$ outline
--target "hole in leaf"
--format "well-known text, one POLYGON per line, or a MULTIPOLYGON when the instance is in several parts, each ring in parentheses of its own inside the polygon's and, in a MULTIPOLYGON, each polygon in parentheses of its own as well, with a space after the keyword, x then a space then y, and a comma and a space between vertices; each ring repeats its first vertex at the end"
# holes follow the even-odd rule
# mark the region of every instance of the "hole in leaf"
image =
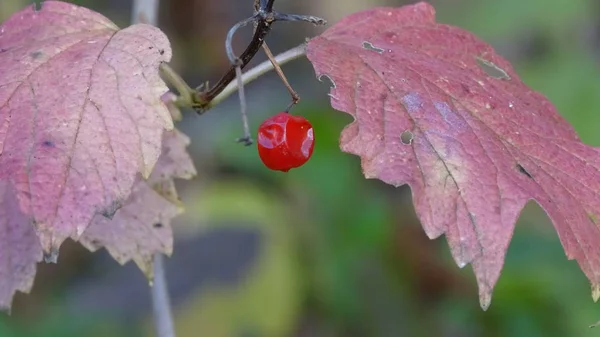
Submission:
POLYGON ((330 87, 332 88, 336 88, 336 85, 332 78, 325 74, 323 74, 319 76, 318 79, 320 82, 324 82, 323 81, 324 76, 330 83, 330 87))
POLYGON ((402 133, 400 138, 401 138, 402 143, 406 145, 410 145, 412 142, 414 138, 414 134, 411 131, 407 130, 402 133))
POLYGON ((496 65, 492 62, 479 57, 476 57, 477 62, 481 69, 488 75, 495 78, 500 79, 509 80, 511 79, 509 75, 501 68, 496 65))
POLYGON ((384 50, 380 48, 374 46, 372 43, 368 42, 364 41, 366 42, 363 42, 362 47, 367 50, 373 51, 382 54, 384 50))

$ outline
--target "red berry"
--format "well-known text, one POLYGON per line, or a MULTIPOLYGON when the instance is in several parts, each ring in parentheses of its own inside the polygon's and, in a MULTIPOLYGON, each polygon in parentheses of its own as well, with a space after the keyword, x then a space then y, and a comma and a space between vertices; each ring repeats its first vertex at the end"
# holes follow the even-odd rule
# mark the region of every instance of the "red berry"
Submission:
POLYGON ((312 125, 304 117, 292 115, 286 112, 281 112, 266 119, 259 127, 257 141, 259 155, 265 166, 270 169, 286 172, 293 168, 301 166, 308 161, 313 152, 314 144, 314 135, 312 125))

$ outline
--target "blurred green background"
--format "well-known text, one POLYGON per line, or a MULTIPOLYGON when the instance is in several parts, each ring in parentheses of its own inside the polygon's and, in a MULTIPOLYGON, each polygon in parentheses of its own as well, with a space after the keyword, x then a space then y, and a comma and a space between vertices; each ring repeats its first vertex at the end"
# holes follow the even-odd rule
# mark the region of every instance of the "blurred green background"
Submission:
MULTIPOLYGON (((255 151, 232 141, 242 134, 238 102, 235 95, 201 118, 188 111, 179 127, 192 138, 191 152, 200 173, 195 180, 178 184, 188 212, 175 221, 176 244, 167 266, 178 336, 238 337, 475 336, 597 336, 600 331, 587 327, 600 319, 600 308, 592 302, 588 282, 574 261, 567 261, 550 221, 537 205, 529 204, 521 217, 489 310, 483 313, 479 307, 476 284, 470 266, 461 271, 451 260, 445 239, 428 240, 415 216, 408 187, 396 188, 362 178, 358 158, 338 151, 338 135, 351 118, 328 107, 327 85, 316 81, 310 64, 304 58, 283 68, 303 100, 294 110, 312 120, 317 139, 313 158, 303 167, 284 174, 264 169, 255 151)), ((512 62, 527 84, 548 96, 588 144, 600 146, 600 2, 595 0, 435 0, 439 21, 468 29, 494 46, 498 52, 512 62)), ((71 241, 62 248, 58 265, 41 265, 31 295, 17 294, 11 317, 0 317, 0 336, 153 336, 148 284, 134 265, 119 266, 103 251, 92 255, 71 241)), ((162 0, 159 26, 171 37, 174 51, 173 66, 193 85, 217 80, 227 67, 223 39, 230 26, 250 13, 252 0, 162 0)), ((304 13, 326 17, 332 24, 351 12, 379 5, 401 6, 411 1, 389 0, 276 0, 278 11, 304 13)), ((272 73, 247 86, 251 124, 257 126, 264 118, 284 108, 289 101, 286 90, 272 73)), ((278 23, 267 41, 274 52, 281 52, 322 31, 300 23, 278 23)), ((124 27, 129 22, 131 1, 116 0, 72 1, 97 10, 124 27)), ((0 21, 32 2, 28 0, 0 0, 0 21)), ((250 29, 235 38, 235 50, 242 50, 250 35, 250 29)), ((253 64, 265 59, 260 52, 253 64)))

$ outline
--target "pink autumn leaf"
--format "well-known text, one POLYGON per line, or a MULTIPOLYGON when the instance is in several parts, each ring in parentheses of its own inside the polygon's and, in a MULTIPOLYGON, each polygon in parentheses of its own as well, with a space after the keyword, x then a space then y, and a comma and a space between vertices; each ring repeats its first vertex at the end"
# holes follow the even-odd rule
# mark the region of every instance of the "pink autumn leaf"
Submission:
POLYGON ((101 215, 96 215, 91 225, 80 238, 80 242, 92 252, 104 246, 108 251, 119 263, 123 264, 130 260, 134 261, 150 280, 152 276, 152 257, 154 253, 171 254, 173 241, 170 220, 182 212, 183 208, 178 198, 173 181, 175 178, 184 179, 190 179, 197 173, 186 149, 190 139, 176 130, 164 133, 162 153, 150 178, 146 180, 139 176, 134 185, 132 193, 122 207, 117 211, 111 220, 101 215))
POLYGON ((181 112, 176 103, 178 96, 172 92, 169 92, 171 91, 165 93, 160 97, 163 102, 167 107, 171 115, 172 120, 175 121, 180 121, 182 120, 182 116, 181 112))
POLYGON ((88 9, 57 1, 45 1, 39 10, 31 7, 16 13, 0 26, 0 174, 0 180, 10 182, 14 189, 21 209, 36 226, 44 251, 55 252, 66 237, 78 238, 88 226, 95 214, 103 214, 110 217, 128 198, 137 175, 149 176, 160 154, 162 131, 173 127, 169 112, 159 97, 168 90, 158 75, 158 65, 171 59, 171 50, 166 36, 155 27, 139 24, 121 30, 105 17, 88 9))
POLYGON ((355 120, 343 130, 340 140, 341 150, 360 156, 366 178, 376 178, 395 186, 407 184, 411 187, 416 210, 428 237, 435 238, 445 233, 454 258, 460 267, 471 262, 478 282, 481 306, 485 309, 489 306, 493 288, 498 280, 515 223, 525 204, 533 198, 549 214, 569 259, 576 259, 591 282, 594 300, 600 295, 600 231, 597 226, 600 210, 600 158, 598 149, 583 144, 573 129, 546 98, 523 84, 509 63, 473 34, 458 28, 436 23, 434 9, 425 2, 399 8, 376 8, 348 16, 308 43, 307 54, 318 76, 325 75, 334 82, 330 93, 332 106, 353 116, 355 120))
POLYGON ((42 250, 34 228, 28 216, 22 213, 19 207, 15 192, 12 185, 5 181, 0 181, 0 310, 9 311, 12 303, 12 299, 16 291, 27 292, 31 289, 36 271, 36 265, 42 258, 42 250))

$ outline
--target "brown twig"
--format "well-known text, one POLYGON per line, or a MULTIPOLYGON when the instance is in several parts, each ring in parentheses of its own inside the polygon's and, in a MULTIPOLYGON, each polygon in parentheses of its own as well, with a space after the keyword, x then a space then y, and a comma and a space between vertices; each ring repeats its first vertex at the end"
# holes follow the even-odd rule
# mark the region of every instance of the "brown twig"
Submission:
POLYGON ((236 67, 245 68, 263 45, 266 35, 270 32, 272 23, 276 21, 303 21, 312 23, 317 25, 326 24, 326 20, 312 16, 283 14, 273 11, 274 0, 254 0, 254 4, 255 12, 252 18, 246 19, 234 26, 237 29, 244 25, 251 19, 255 20, 255 31, 252 39, 240 57, 235 57, 235 61, 217 83, 211 88, 206 88, 202 90, 198 87, 191 95, 191 106, 200 114, 206 111, 211 105, 211 101, 225 89, 229 83, 235 79, 236 75, 236 67))
MULTIPOLYGON (((228 70, 221 78, 216 85, 206 91, 197 92, 194 100, 197 105, 195 108, 199 109, 199 112, 203 112, 203 108, 207 106, 213 98, 217 96, 236 76, 236 66, 232 65, 228 70)), ((264 41, 265 36, 270 32, 272 20, 264 20, 260 19, 255 33, 252 40, 246 49, 239 58, 241 62, 240 67, 244 69, 261 47, 264 41)))
POLYGON ((299 102, 300 98, 296 91, 292 87, 286 77, 278 63, 276 61, 270 49, 265 42, 262 47, 273 66, 275 71, 281 79, 290 94, 292 100, 290 104, 285 111, 289 111, 291 108, 293 106, 299 102))
MULTIPOLYGON (((256 26, 255 32, 251 41, 239 58, 240 62, 240 68, 243 70, 256 54, 261 47, 267 34, 271 31, 271 25, 275 19, 272 14, 272 9, 274 4, 274 0, 269 0, 263 10, 264 16, 257 19, 258 22, 256 26)), ((236 65, 231 65, 227 72, 223 75, 216 85, 209 89, 197 92, 194 100, 197 105, 195 107, 199 113, 203 112, 205 107, 236 77, 236 65)), ((256 13, 261 10, 261 0, 255 0, 254 4, 256 13)))

